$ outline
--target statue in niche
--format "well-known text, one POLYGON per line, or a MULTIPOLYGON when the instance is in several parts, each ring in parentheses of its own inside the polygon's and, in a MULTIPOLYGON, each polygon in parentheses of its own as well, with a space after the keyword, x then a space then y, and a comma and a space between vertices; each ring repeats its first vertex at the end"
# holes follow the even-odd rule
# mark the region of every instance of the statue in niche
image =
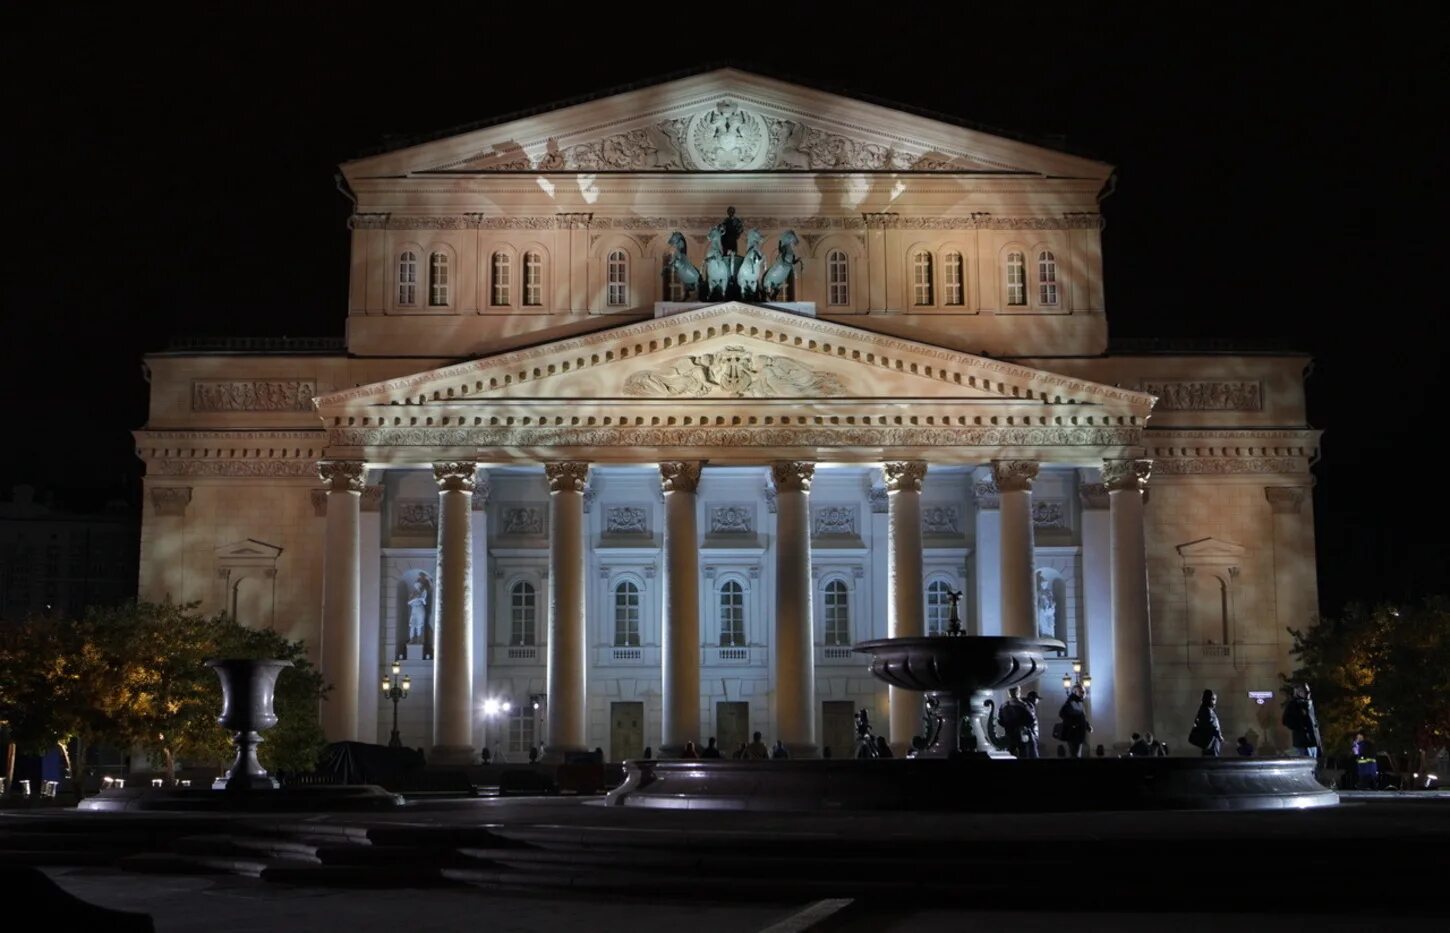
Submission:
POLYGON ((802 261, 797 257, 794 248, 800 242, 793 230, 786 230, 781 236, 778 243, 777 257, 765 275, 762 285, 762 289, 771 301, 777 300, 781 292, 789 282, 798 265, 803 267, 802 261))
POLYGON ((701 293, 701 272, 687 259, 687 242, 681 232, 675 231, 669 237, 668 244, 674 252, 666 258, 666 266, 672 269, 684 293, 684 298, 688 299, 692 294, 698 299, 704 297, 701 293))
POLYGON ((1038 575, 1037 608, 1039 635, 1048 638, 1055 638, 1057 624, 1056 600, 1051 581, 1046 576, 1038 575))
POLYGON ((747 233, 747 249, 740 261, 736 277, 742 301, 757 301, 761 296, 761 277, 765 264, 765 258, 759 247, 764 241, 764 236, 756 229, 752 228, 747 233))
POLYGON ((424 645, 430 606, 430 582, 426 574, 420 573, 413 585, 408 604, 409 608, 407 645, 424 645))

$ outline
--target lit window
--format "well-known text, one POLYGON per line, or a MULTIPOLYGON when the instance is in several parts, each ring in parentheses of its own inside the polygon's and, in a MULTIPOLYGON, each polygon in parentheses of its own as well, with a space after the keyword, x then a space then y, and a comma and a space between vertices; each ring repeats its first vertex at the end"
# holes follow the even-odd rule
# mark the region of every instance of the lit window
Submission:
POLYGON ((846 584, 840 580, 832 580, 827 584, 824 594, 824 625, 825 645, 830 646, 850 645, 849 605, 846 584))
POLYGON ((531 646, 536 644, 536 592, 534 586, 527 582, 519 582, 514 585, 511 591, 511 644, 518 646, 531 646))
POLYGON ((449 305, 449 279, 448 256, 442 252, 433 252, 430 257, 430 306, 443 307, 449 305))
POLYGON ((927 635, 939 635, 945 633, 948 627, 950 615, 950 586, 944 581, 938 580, 933 582, 927 587, 926 610, 927 635))
POLYGON ((933 282, 932 255, 924 250, 914 254, 913 261, 913 280, 914 304, 918 306, 929 306, 933 304, 933 282))
POLYGON ((1023 253, 1014 251, 1007 255, 1006 266, 1007 301, 1008 306, 1022 306, 1026 304, 1025 280, 1025 258, 1023 253))
POLYGON ((415 306, 417 301, 417 255, 411 251, 405 251, 400 256, 398 268, 398 305, 403 306, 415 306))
POLYGON ((1052 306, 1058 304, 1058 288, 1055 258, 1052 252, 1044 250, 1039 253, 1038 260, 1039 304, 1046 306, 1052 306))
POLYGON ((847 254, 840 250, 831 250, 827 257, 828 305, 833 306, 849 306, 849 267, 847 254))
POLYGON ((508 306, 510 302, 511 276, 510 258, 506 252, 495 252, 491 259, 491 306, 508 306))
POLYGON ((524 266, 525 276, 523 305, 531 307, 537 307, 543 305, 542 296, 543 285, 542 276, 542 256, 536 252, 526 252, 524 258, 524 266))
POLYGON ((621 647, 638 647, 640 643, 640 594, 637 586, 629 581, 623 581, 615 588, 614 599, 615 628, 614 645, 621 647))
POLYGON ((963 259, 960 253, 952 252, 945 255, 943 265, 943 292, 944 304, 950 306, 959 306, 964 304, 963 271, 963 259))
POLYGON ((740 583, 732 580, 724 583, 719 592, 720 637, 719 642, 721 647, 739 647, 746 646, 743 589, 740 583))
POLYGON ((628 259, 626 253, 620 249, 610 252, 607 259, 607 304, 612 307, 623 307, 628 305, 628 259))

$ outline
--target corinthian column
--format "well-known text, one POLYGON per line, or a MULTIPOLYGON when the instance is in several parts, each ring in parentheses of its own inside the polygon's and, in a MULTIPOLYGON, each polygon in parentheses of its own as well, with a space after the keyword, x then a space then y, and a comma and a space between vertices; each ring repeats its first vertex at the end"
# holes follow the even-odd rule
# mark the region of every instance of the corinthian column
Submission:
POLYGON ((329 742, 357 741, 360 663, 360 499, 363 488, 363 463, 355 461, 320 461, 317 469, 326 491, 326 516, 320 669, 323 679, 332 689, 322 707, 322 727, 329 742))
MULTIPOLYGON (((923 550, 920 493, 928 465, 923 461, 885 462, 884 474, 888 497, 888 637, 918 637, 924 634, 923 589, 923 550)), ((921 726, 921 692, 888 687, 890 742, 896 755, 904 755, 912 737, 921 726)))
POLYGON ((583 493, 590 464, 582 462, 545 463, 545 472, 550 491, 550 545, 549 586, 550 608, 547 649, 548 737, 546 756, 549 761, 561 761, 567 752, 586 751, 585 638, 585 583, 583 493))
POLYGON ((1040 470, 1037 461, 992 461, 993 482, 999 491, 1000 535, 1000 598, 1002 635, 1035 639, 1038 635, 1034 573, 1035 562, 1031 496, 1032 483, 1040 470))
POLYGON ((472 761, 473 671, 473 632, 471 504, 475 486, 476 464, 470 461, 448 461, 432 465, 439 492, 439 520, 437 570, 437 630, 434 641, 433 748, 428 760, 436 764, 464 764, 472 761))
POLYGON ((778 738, 785 744, 792 757, 817 757, 814 724, 814 680, 809 493, 815 465, 808 462, 777 462, 772 465, 772 474, 777 494, 776 584, 775 629, 777 717, 778 738))
POLYGON ((665 568, 666 582, 662 647, 663 710, 661 748, 664 755, 681 755, 687 742, 699 740, 700 710, 699 550, 696 514, 696 495, 702 464, 697 462, 668 461, 659 464, 665 501, 665 568))
POLYGON ((1102 473, 1109 497, 1110 523, 1111 599, 1113 624, 1114 662, 1114 700, 1119 740, 1135 732, 1155 731, 1153 720, 1153 694, 1146 558, 1143 511, 1143 490, 1151 472, 1151 460, 1116 460, 1105 460, 1102 473))

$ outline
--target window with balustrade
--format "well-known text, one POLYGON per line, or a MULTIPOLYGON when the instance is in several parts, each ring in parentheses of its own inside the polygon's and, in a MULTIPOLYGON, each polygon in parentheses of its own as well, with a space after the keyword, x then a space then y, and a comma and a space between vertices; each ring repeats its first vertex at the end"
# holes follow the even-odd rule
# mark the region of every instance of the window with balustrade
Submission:
POLYGON ((744 589, 738 581, 730 580, 721 585, 719 592, 719 620, 720 628, 719 643, 720 647, 743 647, 747 644, 745 631, 745 598, 744 589))
POLYGON ((619 583, 614 590, 614 647, 640 647, 640 590, 634 582, 626 580, 619 583))
POLYGON ((510 644, 516 646, 532 646, 536 645, 537 597, 535 588, 530 582, 520 581, 513 586, 510 593, 511 638, 510 644))

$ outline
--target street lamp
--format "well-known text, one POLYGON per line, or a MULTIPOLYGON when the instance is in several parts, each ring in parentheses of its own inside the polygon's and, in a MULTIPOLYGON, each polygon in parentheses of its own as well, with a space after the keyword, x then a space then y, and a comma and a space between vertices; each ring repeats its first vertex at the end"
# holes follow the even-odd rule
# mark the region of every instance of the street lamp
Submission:
POLYGON ((483 712, 485 717, 484 730, 484 746, 487 750, 489 743, 489 722, 501 714, 507 715, 512 709, 512 704, 508 699, 500 700, 496 698, 486 698, 483 704, 483 712))
POLYGON ((1091 674, 1083 674, 1083 664, 1079 661, 1073 661, 1072 666, 1072 673, 1063 675, 1062 682, 1065 693, 1070 694, 1074 687, 1081 687, 1085 697, 1088 693, 1092 682, 1091 674))
POLYGON ((400 677, 400 661, 394 660, 391 666, 391 678, 385 675, 382 681, 382 691, 384 698, 391 700, 393 705, 393 722, 391 736, 388 744, 390 748, 402 748, 398 726, 398 704, 400 700, 407 698, 411 685, 411 677, 405 675, 400 677))

